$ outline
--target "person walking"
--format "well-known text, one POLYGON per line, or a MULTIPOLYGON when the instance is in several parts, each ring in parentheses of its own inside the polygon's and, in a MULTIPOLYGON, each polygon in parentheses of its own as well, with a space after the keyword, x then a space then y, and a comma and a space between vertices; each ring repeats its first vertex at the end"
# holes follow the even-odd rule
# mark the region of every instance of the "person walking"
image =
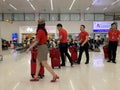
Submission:
POLYGON ((59 39, 57 40, 60 40, 60 45, 59 45, 61 56, 62 61, 61 66, 65 66, 66 65, 65 62, 65 54, 69 60, 69 61, 71 64, 71 66, 73 66, 73 62, 68 52, 68 40, 67 39, 68 35, 66 30, 64 29, 63 28, 62 24, 57 24, 57 28, 59 32, 59 39))
POLYGON ((109 53, 109 60, 106 62, 110 62, 113 61, 111 62, 116 63, 116 55, 118 43, 118 40, 120 40, 120 32, 117 28, 117 27, 116 23, 112 23, 111 26, 111 28, 108 33, 109 44, 108 47, 109 51, 108 49, 109 53))
POLYGON ((85 64, 89 64, 89 43, 88 45, 89 35, 88 33, 85 29, 85 25, 81 25, 80 27, 80 31, 81 31, 79 35, 80 45, 79 56, 77 62, 77 64, 80 64, 82 55, 85 50, 86 57, 86 61, 85 64))
POLYGON ((48 52, 47 43, 47 32, 45 26, 45 21, 41 19, 39 20, 38 21, 38 25, 37 30, 36 39, 32 44, 26 51, 28 53, 31 49, 37 45, 38 51, 36 63, 36 70, 35 77, 30 80, 31 81, 39 81, 38 75, 40 70, 40 64, 41 62, 43 66, 52 74, 53 78, 51 81, 52 82, 56 82, 57 79, 59 79, 59 77, 53 70, 47 62, 47 56, 48 52))

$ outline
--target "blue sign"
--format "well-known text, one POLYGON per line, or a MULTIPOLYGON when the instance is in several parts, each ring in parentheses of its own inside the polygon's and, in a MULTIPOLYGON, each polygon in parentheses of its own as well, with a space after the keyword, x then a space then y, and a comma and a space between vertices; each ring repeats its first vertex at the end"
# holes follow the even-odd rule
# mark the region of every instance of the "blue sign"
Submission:
POLYGON ((93 25, 93 32, 94 32, 107 33, 111 27, 111 24, 114 22, 94 22, 93 25))
POLYGON ((108 29, 102 29, 104 30, 100 29, 94 29, 93 32, 104 32, 106 33, 110 30, 108 29))

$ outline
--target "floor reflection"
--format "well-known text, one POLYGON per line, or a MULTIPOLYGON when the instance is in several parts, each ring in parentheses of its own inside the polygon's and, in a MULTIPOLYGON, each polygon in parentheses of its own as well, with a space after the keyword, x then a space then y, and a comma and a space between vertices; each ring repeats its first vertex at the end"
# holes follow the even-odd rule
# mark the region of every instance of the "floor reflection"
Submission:
POLYGON ((97 55, 99 56, 96 55, 94 56, 93 57, 93 66, 96 67, 104 67, 104 63, 103 62, 104 58, 103 55, 97 55))

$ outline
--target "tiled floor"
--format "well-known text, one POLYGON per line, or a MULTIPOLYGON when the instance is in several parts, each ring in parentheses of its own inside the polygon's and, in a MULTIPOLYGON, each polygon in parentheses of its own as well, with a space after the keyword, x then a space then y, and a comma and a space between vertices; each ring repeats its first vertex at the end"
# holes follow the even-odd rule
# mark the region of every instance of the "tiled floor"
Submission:
MULTIPOLYGON (((45 70, 45 75, 44 79, 43 79, 38 82, 30 82, 29 80, 31 79, 30 72, 30 52, 29 54, 23 53, 22 54, 15 52, 12 51, 14 50, 5 51, 3 52, 4 58, 5 59, 1 62, 0 63, 0 90, 120 90, 120 51, 120 47, 118 48, 117 59, 117 64, 109 63, 105 62, 108 60, 104 60, 103 53, 103 51, 99 52, 90 52, 90 63, 91 64, 87 65, 84 64, 85 60, 85 55, 83 55, 82 61, 80 65, 74 65, 74 67, 70 67, 70 65, 67 61, 67 66, 60 69, 53 69, 59 74, 60 78, 56 83, 52 83, 49 81, 53 78, 47 70, 45 70)), ((50 64, 50 59, 48 61, 50 64)))

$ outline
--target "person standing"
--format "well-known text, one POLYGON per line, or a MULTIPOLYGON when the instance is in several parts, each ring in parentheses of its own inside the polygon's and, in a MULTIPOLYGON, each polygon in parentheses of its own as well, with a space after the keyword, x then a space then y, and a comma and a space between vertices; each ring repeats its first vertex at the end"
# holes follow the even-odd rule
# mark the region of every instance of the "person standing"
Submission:
POLYGON ((116 29, 118 28, 117 27, 116 23, 112 23, 111 26, 111 28, 108 33, 109 45, 108 44, 109 50, 108 49, 109 53, 109 60, 106 62, 110 62, 113 61, 111 62, 116 63, 116 55, 118 43, 118 41, 120 38, 120 31, 116 29))
POLYGON ((73 63, 71 58, 68 52, 68 40, 67 39, 68 35, 66 30, 64 29, 63 28, 62 24, 57 24, 57 28, 59 32, 59 36, 60 44, 59 46, 61 55, 62 62, 61 66, 65 66, 65 54, 69 60, 69 61, 71 64, 72 67, 73 65, 73 63))
POLYGON ((77 62, 77 64, 80 64, 82 55, 85 50, 86 57, 86 61, 85 64, 89 64, 89 44, 88 43, 89 35, 87 31, 85 31, 85 25, 81 25, 80 27, 80 31, 81 31, 79 35, 80 45, 79 56, 77 62))
POLYGON ((43 66, 52 74, 53 78, 51 81, 52 82, 56 82, 57 79, 59 79, 59 77, 53 70, 47 62, 48 47, 47 46, 47 32, 45 26, 45 21, 40 19, 39 21, 38 19, 38 25, 37 30, 36 39, 32 44, 27 50, 26 53, 28 53, 31 49, 37 45, 38 50, 36 51, 38 51, 36 63, 36 72, 34 78, 33 78, 29 81, 39 81, 38 75, 40 70, 40 64, 41 62, 43 66))

